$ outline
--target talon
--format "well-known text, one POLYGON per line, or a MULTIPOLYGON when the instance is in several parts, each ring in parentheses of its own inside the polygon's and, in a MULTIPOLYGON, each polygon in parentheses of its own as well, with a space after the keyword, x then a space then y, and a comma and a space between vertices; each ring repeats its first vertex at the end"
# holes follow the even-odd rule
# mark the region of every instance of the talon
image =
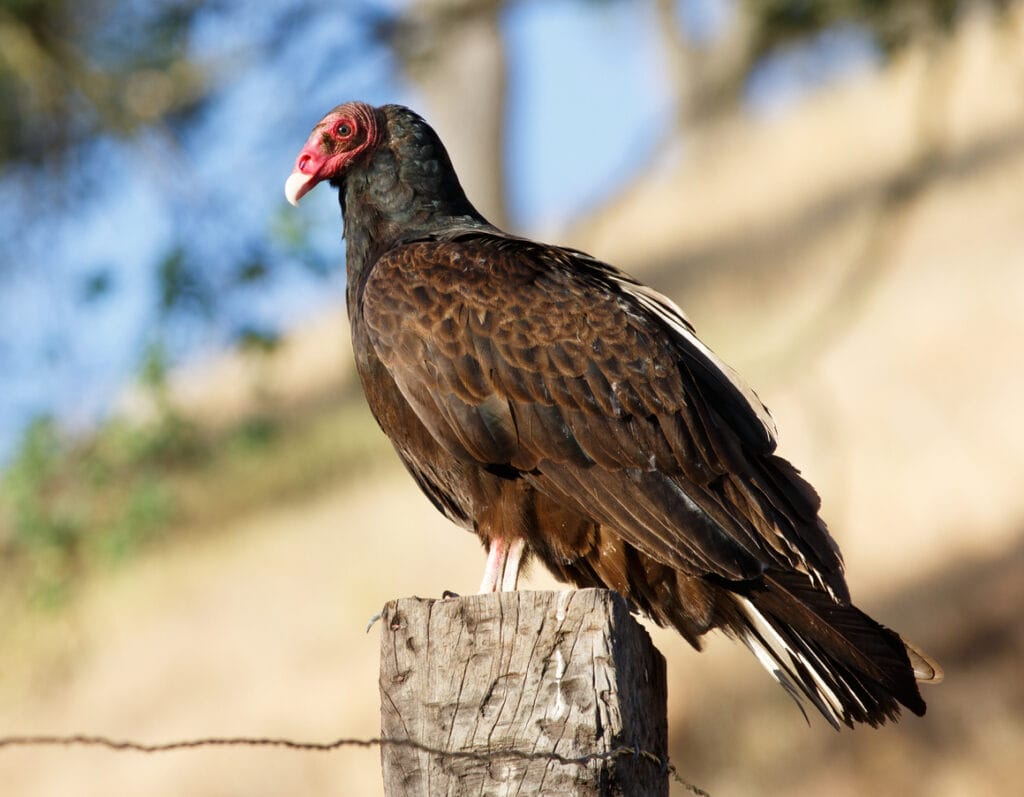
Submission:
POLYGON ((373 626, 380 620, 382 616, 382 612, 376 612, 370 619, 366 626, 365 632, 369 633, 373 626))
POLYGON ((450 590, 445 589, 442 593, 442 600, 461 598, 460 594, 450 590))

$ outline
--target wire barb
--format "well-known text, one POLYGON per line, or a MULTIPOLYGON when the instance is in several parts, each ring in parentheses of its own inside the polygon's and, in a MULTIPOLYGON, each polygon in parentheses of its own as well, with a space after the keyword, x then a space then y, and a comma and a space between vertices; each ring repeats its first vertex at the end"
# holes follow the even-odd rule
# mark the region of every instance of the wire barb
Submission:
POLYGON ((684 780, 667 757, 633 746, 622 746, 609 750, 578 756, 564 756, 553 751, 504 750, 493 752, 484 752, 437 749, 411 739, 367 738, 341 738, 328 742, 302 742, 284 738, 264 737, 208 737, 160 743, 146 743, 129 740, 120 740, 98 735, 75 734, 71 735, 15 735, 0 737, 0 749, 20 747, 98 747, 117 752, 133 752, 149 754, 213 747, 272 747, 311 752, 329 752, 345 747, 392 747, 412 749, 432 755, 489 763, 497 758, 516 760, 532 760, 543 759, 563 765, 583 766, 594 761, 612 759, 624 755, 642 758, 670 774, 674 780, 698 797, 711 797, 706 791, 684 780))

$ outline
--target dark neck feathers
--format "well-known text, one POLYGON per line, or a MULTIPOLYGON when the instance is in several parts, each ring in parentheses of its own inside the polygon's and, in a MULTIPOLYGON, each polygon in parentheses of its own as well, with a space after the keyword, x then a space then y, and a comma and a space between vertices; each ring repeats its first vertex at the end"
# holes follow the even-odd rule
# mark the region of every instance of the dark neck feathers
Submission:
POLYGON ((347 243, 347 264, 349 291, 359 291, 370 267, 384 252, 402 243, 440 236, 458 229, 495 230, 468 201, 455 173, 446 150, 436 133, 416 114, 403 106, 387 105, 378 109, 381 143, 348 168, 341 180, 336 182, 344 220, 344 233, 347 243))

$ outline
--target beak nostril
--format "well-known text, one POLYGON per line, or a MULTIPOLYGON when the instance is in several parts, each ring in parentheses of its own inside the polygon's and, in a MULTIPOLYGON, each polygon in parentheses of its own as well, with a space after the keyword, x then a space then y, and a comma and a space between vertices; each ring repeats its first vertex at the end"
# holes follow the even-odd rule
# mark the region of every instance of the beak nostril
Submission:
POLYGON ((306 173, 308 165, 311 159, 309 155, 307 154, 301 156, 298 161, 297 168, 304 173, 306 173))

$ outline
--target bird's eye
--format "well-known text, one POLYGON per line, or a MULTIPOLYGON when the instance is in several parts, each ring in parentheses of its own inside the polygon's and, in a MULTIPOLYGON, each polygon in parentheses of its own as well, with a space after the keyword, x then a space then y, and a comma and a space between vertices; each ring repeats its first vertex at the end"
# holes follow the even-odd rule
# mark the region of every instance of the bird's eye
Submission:
POLYGON ((334 131, 339 138, 347 138, 351 136, 353 132, 351 124, 343 121, 337 124, 334 131))

